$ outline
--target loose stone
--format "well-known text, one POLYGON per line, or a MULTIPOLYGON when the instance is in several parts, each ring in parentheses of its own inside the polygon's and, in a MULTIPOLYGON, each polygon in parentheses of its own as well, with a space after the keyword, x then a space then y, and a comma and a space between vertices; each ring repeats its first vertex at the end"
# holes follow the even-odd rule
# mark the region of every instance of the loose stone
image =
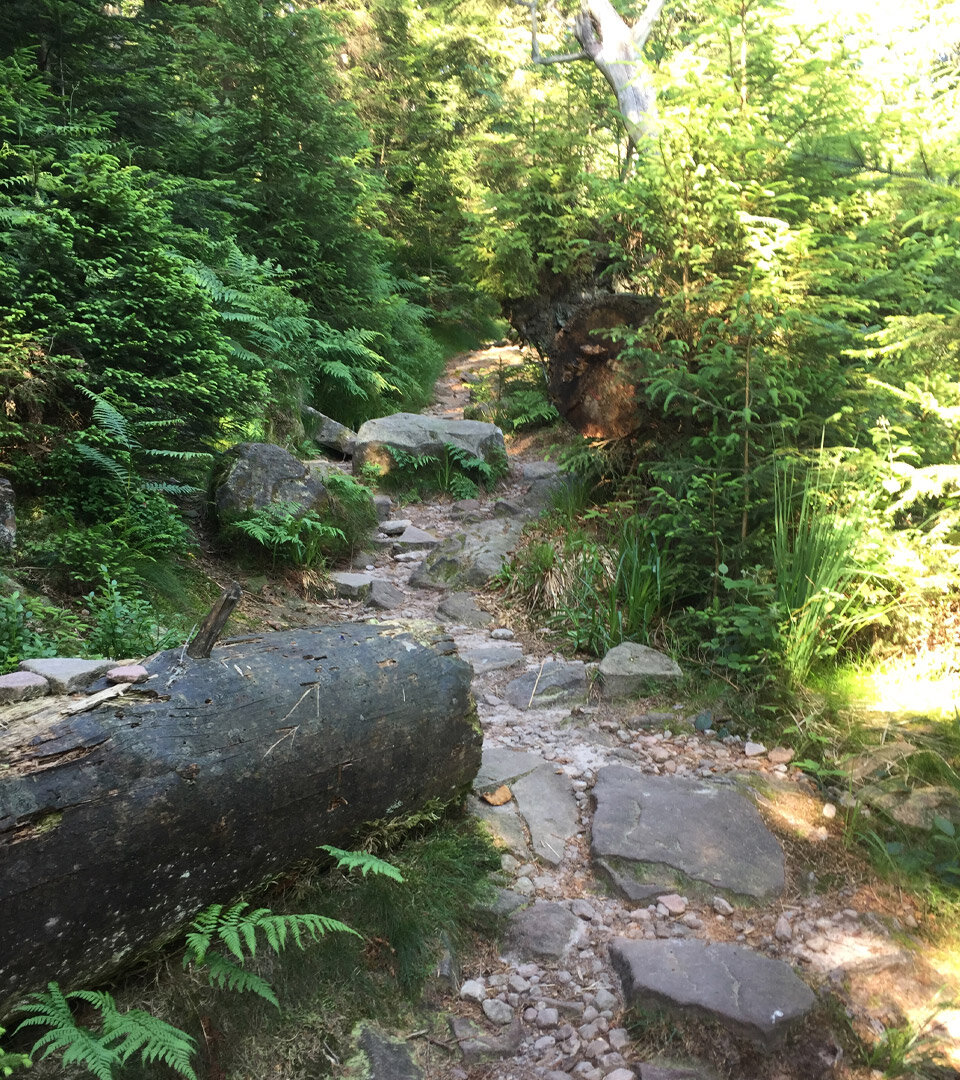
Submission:
POLYGON ((724 898, 720 896, 715 896, 712 901, 713 910, 718 914, 724 916, 729 916, 733 914, 734 910, 733 906, 724 898))
POLYGON ((490 1021, 499 1025, 503 1026, 512 1022, 514 1015, 514 1009, 506 1003, 496 998, 483 1000, 482 1008, 484 1013, 490 1021))
POLYGON ((478 980, 468 980, 461 985, 460 994, 460 998, 464 1000, 470 1000, 480 1003, 486 998, 486 990, 482 982, 478 980))

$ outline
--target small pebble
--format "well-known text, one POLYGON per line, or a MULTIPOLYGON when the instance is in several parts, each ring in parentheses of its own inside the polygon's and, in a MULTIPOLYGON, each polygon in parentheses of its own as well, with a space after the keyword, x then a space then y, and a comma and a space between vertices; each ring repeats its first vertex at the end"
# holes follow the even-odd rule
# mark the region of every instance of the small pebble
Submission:
POLYGON ((823 817, 830 819, 836 818, 837 808, 833 803, 824 803, 822 810, 823 817))
POLYGON ((510 640, 514 638, 514 633, 511 629, 500 627, 502 628, 496 628, 491 631, 490 636, 493 640, 510 640))

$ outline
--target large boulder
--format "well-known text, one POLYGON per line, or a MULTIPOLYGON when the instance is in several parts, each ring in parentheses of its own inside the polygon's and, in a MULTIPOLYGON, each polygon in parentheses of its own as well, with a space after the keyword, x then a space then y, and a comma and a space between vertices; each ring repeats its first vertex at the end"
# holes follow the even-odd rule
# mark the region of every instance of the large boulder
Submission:
POLYGON ((353 456, 354 472, 359 473, 365 465, 377 465, 385 474, 395 467, 395 460, 390 452, 391 448, 415 457, 426 456, 443 460, 446 445, 452 445, 489 464, 498 466, 506 461, 506 453, 503 432, 494 424, 469 420, 451 420, 446 418, 406 413, 399 413, 369 421, 362 425, 357 434, 353 456))
POLYGON ((0 555, 9 555, 16 549, 16 528, 15 497, 14 490, 9 480, 0 477, 0 555))
POLYGON ((219 523, 223 526, 243 519, 271 504, 298 503, 304 511, 321 510, 330 500, 321 476, 280 446, 267 443, 240 443, 226 451, 215 473, 212 493, 219 523))
POLYGON ((308 436, 319 446, 333 451, 347 457, 352 456, 356 435, 351 429, 311 407, 307 406, 302 409, 304 428, 308 436))

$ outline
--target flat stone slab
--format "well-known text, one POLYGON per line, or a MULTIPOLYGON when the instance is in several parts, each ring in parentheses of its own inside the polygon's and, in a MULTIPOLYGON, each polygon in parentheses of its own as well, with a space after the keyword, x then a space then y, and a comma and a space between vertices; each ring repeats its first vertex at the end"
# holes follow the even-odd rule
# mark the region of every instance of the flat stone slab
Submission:
POLYGON ((532 906, 512 914, 507 921, 506 939, 508 950, 525 959, 557 960, 563 957, 580 939, 583 933, 583 921, 562 905, 552 902, 536 901, 532 906))
POLYGON ((0 704, 12 703, 29 700, 47 695, 51 692, 51 685, 46 678, 29 671, 17 671, 0 676, 0 704))
POLYGON ((31 672, 42 677, 48 681, 54 693, 71 693, 83 690, 98 677, 117 665, 114 660, 89 660, 77 658, 42 658, 22 661, 19 666, 21 671, 31 672))
POLYGON ((585 700, 588 687, 585 663, 578 661, 564 662, 550 661, 510 682, 504 691, 504 697, 509 704, 519 709, 550 707, 560 703, 572 703, 585 700))
POLYGON ((515 801, 499 806, 494 806, 478 798, 467 796, 467 810, 484 823, 495 845, 502 850, 506 850, 517 856, 523 863, 533 858, 528 842, 526 833, 515 801))
POLYGON ((408 525, 401 534, 393 537, 392 548, 394 552, 422 549, 427 550, 435 547, 441 542, 437 537, 413 525, 408 525))
POLYGON ((112 668, 106 672, 106 678, 112 683, 128 682, 131 683, 139 683, 147 681, 149 674, 148 669, 142 665, 121 665, 112 668))
POLYGON ((346 599, 364 599, 369 593, 372 585, 373 579, 369 574, 345 571, 335 571, 330 573, 329 578, 334 590, 335 597, 346 599))
POLYGON ((523 523, 517 519, 505 518, 478 523, 445 540, 437 546, 410 579, 412 586, 428 588, 468 588, 481 586, 500 571, 520 541, 523 523))
POLYGON ((391 519, 380 522, 380 531, 389 536, 399 536, 414 523, 409 519, 391 519))
MULTIPOLYGON (((562 859, 565 846, 579 832, 579 814, 572 783, 566 775, 536 755, 502 748, 484 749, 480 770, 474 782, 474 790, 478 792, 493 790, 505 784, 510 788, 519 813, 527 827, 534 854, 543 861, 557 866, 562 859)), ((494 811, 508 808, 487 807, 494 811)), ((484 818, 493 817, 484 811, 484 818)))
POLYGON ((766 827, 752 802, 730 788, 687 778, 649 776, 624 766, 609 766, 599 770, 593 793, 596 801, 591 849, 595 861, 625 860, 641 884, 659 882, 663 892, 682 891, 690 880, 743 897, 766 899, 779 895, 784 889, 784 855, 779 843, 766 827))
POLYGON ((621 980, 627 1004, 643 1008, 662 1008, 716 1019, 735 1033, 747 1037, 770 1051, 775 1048, 793 1025, 803 1018, 816 1003, 812 990, 786 964, 737 945, 707 943, 697 939, 631 940, 620 938, 610 944, 610 959, 621 980))
POLYGON ((650 680, 674 680, 682 677, 681 669, 669 656, 643 645, 626 642, 608 651, 600 663, 599 670, 604 698, 620 698, 636 696, 650 680))
POLYGON ((438 607, 438 612, 445 619, 461 625, 477 628, 488 626, 493 620, 493 616, 479 608, 472 594, 463 592, 454 592, 445 597, 438 607))
POLYGON ((524 658, 522 647, 518 645, 493 645, 467 648, 460 650, 460 657, 472 666, 475 675, 479 676, 485 673, 508 669, 521 663, 524 658))

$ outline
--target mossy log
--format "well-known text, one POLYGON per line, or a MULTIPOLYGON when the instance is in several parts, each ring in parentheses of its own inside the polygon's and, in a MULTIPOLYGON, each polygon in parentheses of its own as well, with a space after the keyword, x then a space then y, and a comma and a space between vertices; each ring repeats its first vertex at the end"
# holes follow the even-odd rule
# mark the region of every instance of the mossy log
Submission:
POLYGON ((348 846, 366 822, 413 812, 431 800, 451 800, 470 782, 479 768, 481 739, 469 690, 469 667, 454 655, 453 643, 433 628, 419 633, 401 625, 343 625, 242 638, 216 647, 209 659, 190 659, 182 649, 162 653, 148 661, 149 681, 79 713, 75 698, 50 698, 0 709, 0 1018, 22 997, 54 978, 66 986, 91 985, 145 951, 172 939, 206 904, 231 901, 294 863, 316 855, 318 844, 348 846))

